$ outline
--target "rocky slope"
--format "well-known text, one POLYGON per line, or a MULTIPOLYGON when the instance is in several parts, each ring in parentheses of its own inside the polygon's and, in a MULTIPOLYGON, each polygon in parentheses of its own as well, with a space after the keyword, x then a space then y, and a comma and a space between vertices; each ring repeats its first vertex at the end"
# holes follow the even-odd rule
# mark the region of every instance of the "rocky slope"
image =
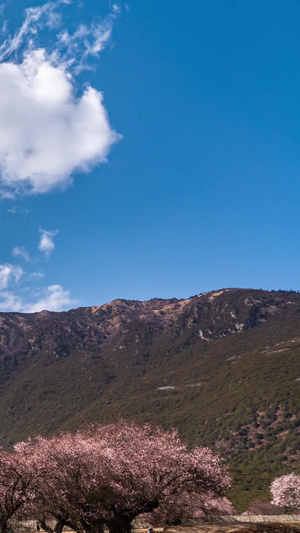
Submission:
POLYGON ((208 341, 234 333, 239 333, 266 321, 273 315, 277 314, 300 301, 299 293, 258 291, 252 290, 225 289, 218 291, 197 295, 185 300, 169 299, 171 300, 155 299, 146 302, 126 300, 117 300, 99 307, 83 308, 60 313, 45 311, 31 314, 11 313, 0 313, 0 337, 1 355, 12 354, 18 355, 44 349, 53 355, 65 356, 74 348, 97 349, 104 343, 109 342, 125 330, 127 325, 135 321, 147 323, 155 335, 165 331, 180 335, 185 328, 193 329, 197 325, 199 338, 208 341))

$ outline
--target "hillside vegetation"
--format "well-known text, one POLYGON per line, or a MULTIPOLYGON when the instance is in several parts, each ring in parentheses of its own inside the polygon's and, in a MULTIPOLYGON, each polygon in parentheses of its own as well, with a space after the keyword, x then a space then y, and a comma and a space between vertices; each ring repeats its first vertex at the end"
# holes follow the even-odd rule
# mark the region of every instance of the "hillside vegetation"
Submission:
POLYGON ((0 444, 10 446, 15 442, 37 434, 50 435, 63 429, 74 430, 86 422, 97 421, 105 423, 121 417, 137 421, 178 427, 182 438, 191 445, 204 444, 219 450, 229 464, 234 478, 231 496, 238 510, 244 510, 254 498, 269 499, 268 484, 276 475, 292 471, 300 472, 300 293, 239 289, 226 289, 192 297, 186 300, 166 300, 156 299, 145 302, 118 300, 100 307, 77 309, 62 313, 41 312, 30 315, 15 313, 0 313, 0 444))

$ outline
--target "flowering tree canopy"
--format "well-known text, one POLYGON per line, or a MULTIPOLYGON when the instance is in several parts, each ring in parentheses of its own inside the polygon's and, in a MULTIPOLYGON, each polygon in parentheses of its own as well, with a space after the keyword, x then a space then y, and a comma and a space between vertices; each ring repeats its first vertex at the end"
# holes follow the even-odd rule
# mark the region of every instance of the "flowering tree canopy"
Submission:
MULTIPOLYGON (((18 445, 18 451, 25 455, 37 474, 33 484, 32 497, 26 508, 27 515, 37 520, 48 533, 60 533, 65 525, 78 532, 87 531, 102 531, 104 523, 103 504, 104 497, 101 493, 105 484, 101 458, 98 447, 89 439, 80 434, 62 434, 61 436, 48 439, 40 437, 18 445)), ((108 492, 104 495, 107 499, 108 492)))
POLYGON ((28 500, 30 496, 31 487, 35 473, 28 468, 28 464, 25 457, 20 454, 6 452, 0 449, 0 523, 1 533, 6 533, 9 522, 20 510, 28 500))
POLYGON ((182 493, 174 500, 171 503, 167 502, 161 505, 154 512, 142 516, 155 526, 159 526, 162 524, 166 524, 173 525, 180 524, 188 520, 198 520, 207 516, 233 515, 235 510, 231 502, 225 497, 210 498, 196 493, 182 493))
POLYGON ((273 498, 271 502, 275 505, 288 508, 300 508, 300 476, 293 474, 284 475, 277 478, 272 482, 270 489, 273 498))
POLYGON ((110 515, 107 522, 111 532, 129 529, 132 521, 138 514, 152 511, 167 502, 171 503, 176 501, 178 496, 184 492, 204 494, 210 497, 223 496, 230 485, 230 480, 219 458, 208 448, 199 447, 189 451, 179 438, 176 430, 164 431, 160 428, 153 429, 150 425, 139 426, 123 422, 104 427, 92 428, 93 438, 102 443, 102 453, 106 458, 110 487, 114 495, 113 504, 109 507, 110 515))
POLYGON ((183 444, 175 430, 167 431, 147 425, 141 426, 131 423, 120 422, 106 426, 90 426, 74 435, 67 433, 48 439, 40 438, 18 445, 18 451, 30 461, 38 474, 35 479, 33 495, 30 503, 32 516, 39 520, 47 531, 51 533, 53 526, 48 525, 55 519, 57 533, 65 524, 79 533, 83 531, 90 533, 102 531, 105 524, 112 533, 130 531, 132 520, 139 514, 153 511, 166 504, 176 503, 181 494, 201 495, 202 501, 223 497, 230 484, 230 479, 219 458, 208 448, 200 447, 190 450, 183 444))

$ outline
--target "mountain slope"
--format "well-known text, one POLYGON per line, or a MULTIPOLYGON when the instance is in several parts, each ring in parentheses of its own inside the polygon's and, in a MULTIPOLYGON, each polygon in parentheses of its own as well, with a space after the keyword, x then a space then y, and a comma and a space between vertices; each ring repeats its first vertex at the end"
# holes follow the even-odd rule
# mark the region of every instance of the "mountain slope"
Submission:
POLYGON ((178 427, 183 438, 190 444, 207 444, 218 448, 232 467, 236 488, 231 494, 240 509, 257 497, 268 498, 267 487, 270 479, 279 473, 299 468, 300 440, 300 294, 293 292, 271 292, 247 289, 226 289, 192 297, 186 300, 167 300, 155 299, 145 302, 118 300, 100 307, 77 309, 62 313, 41 312, 30 315, 14 313, 0 313, 0 443, 6 446, 36 433, 49 434, 65 429, 75 430, 79 425, 91 421, 109 422, 121 416, 139 421, 178 427))

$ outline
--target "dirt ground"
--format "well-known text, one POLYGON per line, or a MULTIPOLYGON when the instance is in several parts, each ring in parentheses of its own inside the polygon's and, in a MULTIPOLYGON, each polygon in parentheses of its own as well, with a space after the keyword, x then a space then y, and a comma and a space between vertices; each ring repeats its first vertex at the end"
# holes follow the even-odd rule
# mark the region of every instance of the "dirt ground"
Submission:
POLYGON ((165 529, 165 533, 300 533, 300 524, 281 524, 271 523, 269 524, 265 523, 263 524, 225 524, 204 524, 190 527, 186 526, 169 527, 165 529))

